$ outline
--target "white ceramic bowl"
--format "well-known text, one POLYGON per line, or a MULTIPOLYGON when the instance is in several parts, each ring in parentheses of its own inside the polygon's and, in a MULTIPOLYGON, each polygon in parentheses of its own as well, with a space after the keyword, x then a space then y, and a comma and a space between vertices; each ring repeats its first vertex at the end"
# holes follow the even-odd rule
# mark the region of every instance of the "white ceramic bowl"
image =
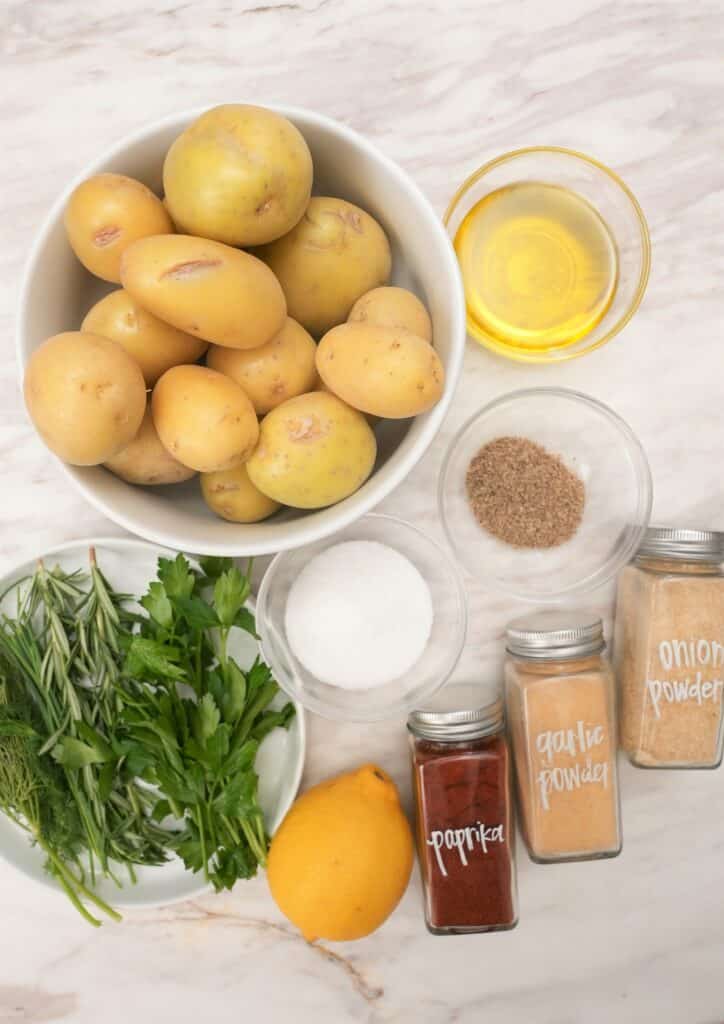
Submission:
MULTIPOLYGON (((303 109, 275 107, 301 130, 312 151, 315 169, 314 192, 340 196, 361 205, 381 222, 389 236, 393 255, 393 283, 414 289, 427 304, 433 323, 435 345, 447 371, 444 396, 432 410, 412 421, 385 421, 377 427, 379 454, 374 474, 357 493, 329 509, 305 513, 288 510, 261 524, 249 525, 232 524, 218 519, 207 509, 199 493, 198 480, 167 488, 142 488, 126 484, 101 467, 80 468, 62 464, 65 473, 88 500, 117 524, 147 539, 177 549, 223 555, 255 555, 290 549, 321 539, 352 523, 388 495, 408 474, 430 445, 447 411, 460 372, 466 336, 464 296, 455 255, 443 225, 424 196, 404 172, 356 132, 324 116, 303 109)), ((113 171, 139 178, 160 194, 163 157, 174 139, 202 110, 191 110, 158 122, 121 141, 81 172, 58 199, 37 236, 25 270, 20 303, 17 348, 21 374, 31 353, 51 334, 77 329, 90 306, 114 287, 97 280, 84 270, 70 249, 63 226, 63 211, 70 194, 80 181, 98 172, 113 171)))

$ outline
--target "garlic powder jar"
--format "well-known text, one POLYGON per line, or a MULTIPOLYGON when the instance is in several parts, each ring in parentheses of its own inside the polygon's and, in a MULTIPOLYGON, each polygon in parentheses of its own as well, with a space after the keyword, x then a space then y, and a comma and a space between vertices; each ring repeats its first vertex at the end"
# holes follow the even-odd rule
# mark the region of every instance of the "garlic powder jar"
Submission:
POLYGON ((622 846, 617 767, 617 743, 613 672, 605 654, 603 627, 600 617, 583 612, 560 610, 529 615, 510 624, 507 629, 507 656, 505 670, 507 716, 512 743, 523 836, 531 859, 541 863, 616 857, 622 846))

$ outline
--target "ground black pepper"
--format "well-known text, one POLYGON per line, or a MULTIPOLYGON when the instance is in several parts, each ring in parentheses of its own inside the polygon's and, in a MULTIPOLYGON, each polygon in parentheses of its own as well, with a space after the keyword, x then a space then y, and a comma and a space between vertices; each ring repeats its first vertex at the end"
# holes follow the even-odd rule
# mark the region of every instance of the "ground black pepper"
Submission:
POLYGON ((471 508, 481 526, 499 539, 516 548, 551 548, 566 542, 575 534, 581 523, 585 501, 585 489, 582 480, 564 464, 560 458, 527 438, 510 436, 497 438, 483 446, 470 462, 466 476, 466 489, 471 508))

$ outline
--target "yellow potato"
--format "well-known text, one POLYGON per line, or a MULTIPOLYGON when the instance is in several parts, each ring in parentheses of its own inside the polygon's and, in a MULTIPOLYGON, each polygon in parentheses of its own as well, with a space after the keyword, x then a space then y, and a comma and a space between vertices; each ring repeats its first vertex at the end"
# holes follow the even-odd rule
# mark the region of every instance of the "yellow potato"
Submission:
POLYGON ((208 347, 207 343, 168 324, 154 316, 136 303, 127 291, 119 289, 110 293, 93 306, 86 315, 80 329, 104 336, 120 343, 140 367, 148 386, 152 387, 163 373, 173 366, 185 363, 192 363, 202 356, 208 347))
POLYGON ((132 242, 145 237, 173 232, 174 226, 161 200, 141 182, 119 174, 103 173, 85 180, 72 193, 65 211, 65 227, 71 247, 82 264, 95 275, 105 280, 116 283, 120 282, 120 262, 122 254, 132 242))
POLYGON ((348 322, 361 322, 373 325, 405 329, 429 342, 432 342, 432 323, 427 309, 416 295, 402 287, 384 286, 371 290, 356 301, 348 317, 348 322))
POLYGON ((426 411, 440 399, 444 388, 444 369, 437 354, 428 342, 404 329, 374 326, 363 323, 347 323, 334 328, 326 334, 319 344, 317 352, 317 368, 321 378, 330 390, 356 409, 385 418, 407 418, 426 411))
POLYGON ((242 247, 270 242, 286 233, 299 221, 309 201, 313 171, 311 154, 303 137, 293 124, 277 113, 257 106, 230 104, 213 108, 202 115, 185 130, 170 147, 164 163, 163 176, 167 205, 174 221, 184 232, 242 247))
POLYGON ((200 481, 202 494, 209 508, 220 517, 232 522, 243 523, 254 523, 266 519, 279 509, 280 505, 259 491, 249 478, 246 466, 242 464, 228 470, 201 474, 200 481))
POLYGON ((112 458, 105 462, 105 467, 128 483, 140 485, 163 485, 179 483, 187 480, 195 476, 195 471, 181 464, 164 448, 159 439, 153 421, 150 404, 148 404, 140 429, 129 445, 112 458))
POLYGON ((120 345, 110 339, 89 333, 67 332, 50 337, 32 354, 25 373, 24 393, 27 409, 38 432, 49 449, 66 462, 76 465, 94 465, 107 461, 127 446, 138 432, 146 406, 146 387, 140 369, 120 345))
POLYGON ((261 423, 259 444, 246 464, 250 479, 260 491, 281 504, 304 509, 322 508, 340 501, 358 489, 372 472, 376 455, 375 436, 362 414, 352 409, 333 395, 325 392, 312 392, 291 399, 271 411, 261 423))
POLYGON ((170 454, 187 467, 203 472, 228 469, 246 460, 256 445, 259 434, 259 426, 252 404, 240 387, 228 377, 206 367, 194 365, 181 365, 169 369, 159 380, 152 394, 153 420, 161 442, 170 454))
POLYGON ((316 345, 307 331, 291 318, 287 318, 284 326, 269 342, 257 348, 244 351, 215 346, 210 347, 207 357, 207 365, 229 376, 241 386, 251 400, 257 413, 263 415, 289 398, 314 390, 318 380, 315 362, 316 345))
POLYGON ((319 337, 333 326, 344 321, 358 298, 371 289, 387 282, 391 268, 391 256, 388 240, 380 225, 365 211, 342 199, 314 196, 298 225, 277 241, 259 249, 258 253, 277 275, 286 296, 289 315, 298 321, 315 337, 319 337))
POLYGON ((129 247, 122 258, 121 277, 124 288, 143 307, 162 320, 191 335, 219 345, 242 349, 253 348, 266 343, 281 329, 286 318, 286 304, 280 284, 266 265, 252 255, 214 241, 175 234, 145 238, 129 247))

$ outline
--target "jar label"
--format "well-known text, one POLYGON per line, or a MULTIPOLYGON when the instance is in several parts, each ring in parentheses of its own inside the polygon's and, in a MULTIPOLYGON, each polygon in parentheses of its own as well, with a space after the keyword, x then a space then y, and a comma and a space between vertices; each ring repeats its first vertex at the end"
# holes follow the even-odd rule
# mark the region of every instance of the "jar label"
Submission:
POLYGON ((448 875, 443 851, 457 851, 457 862, 466 868, 470 862, 467 854, 481 853, 485 856, 489 851, 489 844, 505 843, 504 824, 488 825, 479 821, 472 825, 461 828, 436 829, 431 831, 425 843, 433 848, 438 866, 443 876, 448 875))
POLYGON ((724 679, 716 675, 716 669, 724 669, 724 645, 717 641, 704 639, 664 639, 657 646, 657 663, 653 667, 661 669, 661 678, 647 678, 645 685, 647 700, 650 704, 655 718, 660 719, 667 705, 679 705, 693 702, 700 707, 706 702, 721 703, 724 686, 724 679), (681 675, 690 669, 689 674, 681 675))
POLYGON ((552 796, 557 793, 571 792, 587 785, 598 785, 605 789, 609 787, 610 780, 607 730, 602 724, 589 724, 580 719, 570 728, 538 732, 535 736, 535 749, 540 758, 536 778, 539 791, 540 805, 543 811, 550 811, 552 796), (593 752, 602 747, 605 760, 595 760, 593 752), (564 759, 566 764, 556 764, 556 758, 564 759))

